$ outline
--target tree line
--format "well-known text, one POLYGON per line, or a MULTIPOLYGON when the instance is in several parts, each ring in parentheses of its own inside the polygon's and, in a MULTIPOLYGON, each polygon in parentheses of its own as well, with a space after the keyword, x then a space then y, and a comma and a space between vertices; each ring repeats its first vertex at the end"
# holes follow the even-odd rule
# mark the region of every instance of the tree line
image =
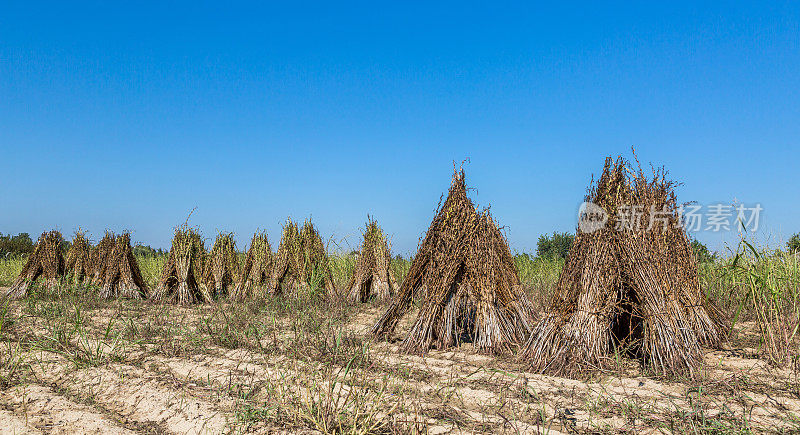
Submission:
MULTIPOLYGON (((28 233, 21 233, 14 235, 0 233, 0 259, 25 256, 33 252, 35 244, 28 233)), ((167 252, 160 248, 156 249, 148 245, 136 244, 132 249, 134 255, 139 256, 156 256, 163 255, 167 252)), ((64 252, 67 252, 71 246, 71 242, 62 238, 61 247, 64 252)))
MULTIPOLYGON (((541 235, 537 243, 536 255, 540 258, 549 259, 566 259, 575 237, 572 233, 565 232, 561 233, 555 232, 550 235, 541 235)), ((6 235, 0 232, 0 258, 23 256, 33 252, 34 242, 28 233, 20 233, 16 235, 6 235)), ((698 261, 702 263, 713 261, 717 258, 717 254, 710 251, 705 245, 694 238, 691 242, 691 247, 698 261)), ((135 256, 158 256, 163 255, 167 252, 160 248, 156 249, 148 245, 137 244, 132 248, 135 256)), ((787 252, 800 252, 800 233, 796 233, 787 241, 787 252)), ((69 241, 62 239, 62 249, 66 252, 71 245, 69 241)))

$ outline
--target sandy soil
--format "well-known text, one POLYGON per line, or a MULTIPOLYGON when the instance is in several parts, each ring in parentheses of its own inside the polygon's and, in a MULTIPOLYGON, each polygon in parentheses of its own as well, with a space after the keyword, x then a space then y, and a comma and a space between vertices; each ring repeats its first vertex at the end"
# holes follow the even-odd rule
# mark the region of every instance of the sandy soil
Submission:
MULTIPOLYGON (((375 417, 402 427, 430 433, 495 432, 531 433, 620 432, 664 433, 672 431, 707 430, 800 431, 800 398, 796 376, 789 369, 770 367, 755 357, 755 350, 734 347, 706 352, 706 367, 699 380, 682 381, 641 376, 634 368, 627 374, 602 375, 590 380, 576 380, 531 373, 512 358, 497 358, 474 353, 468 344, 450 351, 433 351, 424 356, 401 354, 396 343, 369 343, 369 364, 353 366, 350 361, 324 362, 296 354, 273 342, 281 336, 262 339, 265 352, 206 343, 189 351, 180 347, 202 335, 202 312, 192 308, 148 308, 150 319, 168 323, 173 337, 150 336, 148 332, 122 339, 122 332, 132 324, 143 323, 141 311, 104 307, 83 312, 80 331, 64 339, 57 338, 58 325, 44 315, 31 315, 21 303, 15 303, 14 336, 22 346, 13 340, 4 340, 2 351, 14 354, 26 369, 9 377, 8 361, 0 370, 12 382, 0 391, 0 428, 2 433, 122 433, 235 433, 314 432, 324 428, 296 421, 315 421, 311 413, 344 397, 357 399, 338 410, 348 415, 354 410, 374 412, 375 417), (298 408, 282 419, 274 416, 282 397, 297 397, 298 408)), ((369 305, 355 315, 342 331, 362 337, 380 315, 380 309, 369 305)), ((407 315, 399 327, 400 335, 414 318, 407 315)))

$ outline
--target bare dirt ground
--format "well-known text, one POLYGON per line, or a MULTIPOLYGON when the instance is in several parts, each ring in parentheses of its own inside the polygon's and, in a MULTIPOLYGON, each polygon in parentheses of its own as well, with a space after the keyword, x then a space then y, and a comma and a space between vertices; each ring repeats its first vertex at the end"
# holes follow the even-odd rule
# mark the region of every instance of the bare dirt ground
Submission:
MULTIPOLYGON (((109 302, 69 298, 5 302, 0 323, 0 432, 5 433, 293 433, 411 433, 545 433, 800 432, 800 384, 790 369, 771 367, 758 359, 747 324, 725 350, 707 350, 705 369, 698 379, 668 379, 644 375, 635 361, 623 361, 616 373, 598 374, 575 380, 530 373, 513 355, 496 357, 476 354, 468 344, 452 351, 433 351, 424 356, 401 354, 396 343, 373 342, 365 334, 381 313, 382 307, 369 304, 359 307, 313 306, 301 303, 236 305, 216 304, 200 307, 176 307, 124 301, 109 302)), ((414 316, 410 314, 400 326, 400 337, 414 316)))

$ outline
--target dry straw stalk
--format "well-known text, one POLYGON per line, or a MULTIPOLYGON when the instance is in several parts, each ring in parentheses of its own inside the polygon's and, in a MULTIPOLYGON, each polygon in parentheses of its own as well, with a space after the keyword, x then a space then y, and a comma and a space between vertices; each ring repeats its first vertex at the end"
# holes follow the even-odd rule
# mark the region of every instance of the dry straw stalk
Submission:
POLYGON ((300 285, 303 267, 303 263, 302 244, 297 224, 289 218, 283 228, 280 243, 277 251, 275 255, 269 283, 269 289, 271 294, 281 294, 284 288, 294 289, 300 285))
POLYGON ((188 304, 208 302, 212 301, 212 294, 200 284, 202 280, 203 267, 206 254, 202 238, 196 230, 185 225, 176 229, 168 259, 164 266, 160 280, 151 296, 152 300, 174 302, 182 304, 188 304))
POLYGON ((233 233, 219 233, 209 254, 206 259, 204 266, 203 279, 201 285, 205 288, 205 292, 210 294, 217 298, 233 293, 236 282, 239 276, 239 262, 234 240, 233 233))
POLYGON ((696 374, 702 362, 701 345, 717 346, 722 335, 713 309, 700 288, 696 264, 679 217, 673 182, 668 180, 664 169, 654 169, 648 178, 638 163, 636 168, 620 157, 615 161, 608 157, 599 181, 592 184, 585 200, 601 207, 609 217, 604 227, 592 232, 578 232, 561 275, 548 314, 535 328, 522 355, 539 371, 570 375, 582 370, 602 370, 612 366, 615 353, 629 354, 640 359, 649 370, 661 374, 696 374), (634 219, 641 210, 644 214, 634 219))
POLYGON ((298 225, 289 219, 283 229, 281 241, 275 256, 269 287, 271 294, 280 294, 286 289, 296 290, 317 287, 323 288, 328 294, 336 293, 324 243, 311 222, 308 219, 298 231, 298 225))
POLYGON ((271 269, 273 264, 273 255, 266 231, 257 231, 253 236, 246 256, 244 268, 242 269, 240 281, 236 287, 233 297, 237 300, 244 300, 258 296, 263 296, 267 293, 267 289, 269 285, 271 269))
POLYGON ((371 299, 375 298, 380 300, 389 299, 398 291, 398 285, 395 277, 390 267, 391 255, 388 240, 376 221, 368 217, 368 222, 363 234, 363 240, 356 265, 347 286, 349 300, 356 302, 366 302, 371 299))
POLYGON ((110 263, 110 258, 116 242, 116 236, 111 232, 106 230, 103 237, 92 251, 92 284, 99 287, 102 285, 105 278, 107 269, 110 263))
POLYGON ((114 246, 108 259, 100 295, 105 298, 112 298, 121 297, 139 299, 146 298, 148 290, 137 261, 133 254, 131 244, 130 234, 126 232, 116 237, 114 246))
POLYGON ((402 316, 411 308, 414 298, 422 300, 419 314, 402 346, 404 350, 422 352, 432 348, 443 349, 469 342, 479 351, 496 353, 509 350, 523 343, 532 325, 532 305, 521 289, 519 278, 507 242, 487 210, 479 213, 467 195, 463 170, 455 170, 447 199, 438 208, 435 216, 418 249, 406 278, 388 309, 373 328, 373 334, 379 337, 391 335, 402 316))
POLYGON ((91 281, 93 269, 92 256, 92 248, 83 231, 79 230, 75 234, 71 246, 66 255, 65 264, 66 273, 69 277, 72 284, 79 285, 91 281))
POLYGON ((42 285, 51 290, 58 289, 60 279, 65 275, 65 260, 61 248, 62 237, 59 231, 51 231, 42 233, 20 274, 7 292, 7 296, 13 298, 20 298, 25 297, 33 284, 39 279, 43 279, 42 285))

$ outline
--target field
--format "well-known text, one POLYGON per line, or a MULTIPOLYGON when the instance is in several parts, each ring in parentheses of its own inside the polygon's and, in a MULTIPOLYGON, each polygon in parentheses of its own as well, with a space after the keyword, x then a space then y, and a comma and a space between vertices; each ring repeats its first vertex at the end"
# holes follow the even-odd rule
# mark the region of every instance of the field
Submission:
MULTIPOLYGON (((704 371, 695 379, 667 378, 647 375, 636 362, 619 356, 615 370, 572 380, 531 373, 514 355, 487 356, 475 353, 468 344, 450 352, 433 351, 423 356, 398 353, 397 343, 372 341, 366 334, 385 306, 375 303, 357 305, 311 293, 237 303, 224 302, 187 307, 128 300, 101 300, 91 288, 66 288, 55 294, 41 290, 21 301, 0 301, 0 425, 5 433, 237 433, 307 432, 344 433, 543 432, 547 433, 600 432, 704 432, 731 433, 800 432, 800 386, 796 332, 800 289, 800 270, 796 256, 752 251, 744 256, 701 265, 702 285, 735 328, 723 350, 706 350, 704 371)), ((552 291, 563 263, 516 256, 521 279, 541 313, 552 291)), ((343 287, 355 262, 351 256, 333 256, 331 262, 337 287, 343 287)), ((165 258, 143 257, 138 260, 150 285, 154 284, 165 258)), ((1 260, 0 285, 8 285, 22 267, 22 260, 1 260)), ((396 259, 392 265, 401 280, 410 263, 396 259)), ((399 326, 400 337, 415 316, 412 311, 399 326)))

